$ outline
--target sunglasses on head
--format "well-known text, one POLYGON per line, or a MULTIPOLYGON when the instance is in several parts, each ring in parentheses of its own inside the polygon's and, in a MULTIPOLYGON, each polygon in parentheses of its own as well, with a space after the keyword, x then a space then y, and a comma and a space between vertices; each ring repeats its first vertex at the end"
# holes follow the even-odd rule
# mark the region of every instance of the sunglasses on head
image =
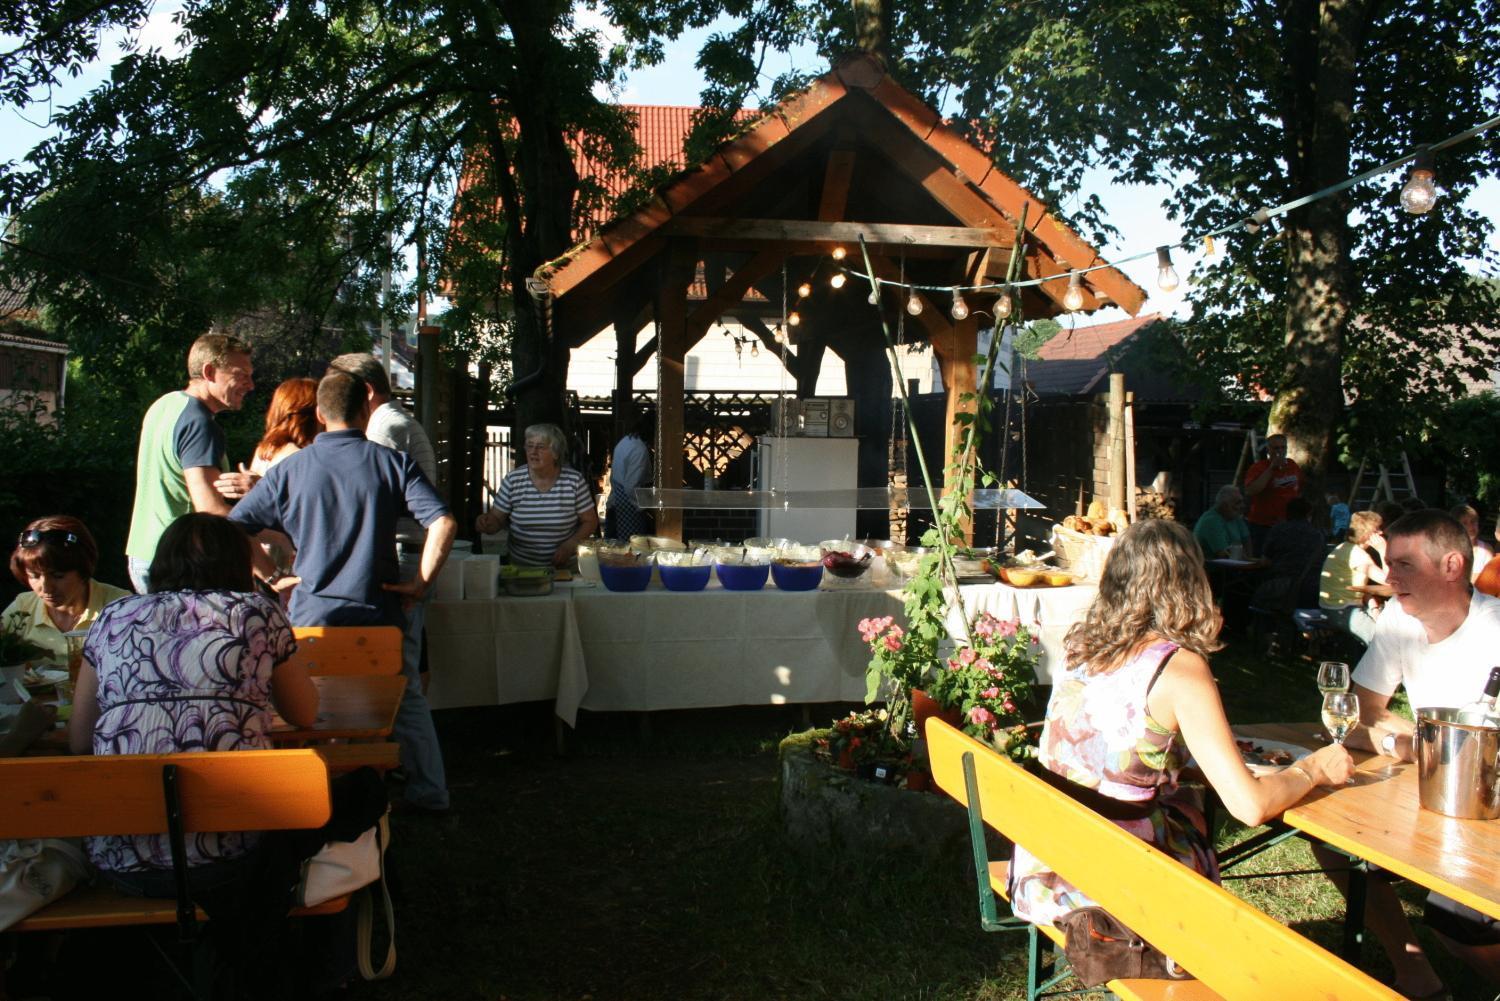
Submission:
POLYGON ((18 540, 19 547, 23 549, 35 548, 45 543, 50 543, 64 546, 75 545, 79 543, 79 539, 76 534, 61 530, 42 530, 30 529, 20 533, 18 540))

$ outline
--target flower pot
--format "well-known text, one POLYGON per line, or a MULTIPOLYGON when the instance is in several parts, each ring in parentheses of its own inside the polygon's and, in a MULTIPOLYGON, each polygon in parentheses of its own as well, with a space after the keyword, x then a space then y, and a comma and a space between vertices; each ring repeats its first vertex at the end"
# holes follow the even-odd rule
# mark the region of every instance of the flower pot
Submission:
POLYGON ((925 738, 925 724, 928 718, 936 717, 956 728, 962 728, 962 711, 956 708, 944 709, 921 689, 911 689, 912 716, 919 736, 925 738))

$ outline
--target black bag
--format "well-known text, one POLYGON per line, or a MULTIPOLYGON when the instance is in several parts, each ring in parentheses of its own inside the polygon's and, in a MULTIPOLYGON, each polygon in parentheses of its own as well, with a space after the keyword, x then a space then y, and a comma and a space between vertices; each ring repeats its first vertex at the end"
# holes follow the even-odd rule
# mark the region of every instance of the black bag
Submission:
POLYGON ((1084 986, 1094 988, 1116 979, 1145 979, 1186 980, 1194 978, 1168 957, 1100 907, 1090 906, 1075 909, 1055 920, 1054 925, 1065 934, 1065 953, 1074 974, 1084 986))

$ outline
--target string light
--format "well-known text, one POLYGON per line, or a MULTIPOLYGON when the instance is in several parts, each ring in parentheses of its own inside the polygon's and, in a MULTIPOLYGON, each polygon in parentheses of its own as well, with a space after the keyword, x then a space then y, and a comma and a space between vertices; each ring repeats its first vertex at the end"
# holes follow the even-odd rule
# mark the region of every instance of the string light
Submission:
POLYGON ((1403 208, 1408 214, 1419 215, 1425 214, 1433 208, 1437 199, 1437 192, 1434 185, 1433 159, 1430 150, 1426 147, 1422 147, 1417 154, 1408 178, 1400 193, 1400 201, 1403 208))
POLYGON ((919 296, 914 290, 908 300, 906 307, 908 314, 912 316, 917 316, 921 314, 923 306, 919 296))
POLYGON ((846 282, 847 278, 843 271, 837 271, 830 278, 830 284, 833 289, 837 290, 842 288, 846 282))
POLYGON ((798 286, 797 291, 798 298, 806 298, 810 296, 812 291, 812 286, 808 282, 804 282, 798 286))
POLYGON ((1169 293, 1177 289, 1180 283, 1179 277, 1172 263, 1169 246, 1157 247, 1158 281, 1159 288, 1164 292, 1169 293))
POLYGON ((786 344, 788 339, 787 334, 778 323, 773 328, 773 337, 776 342, 780 344, 786 344))
POLYGON ((787 322, 790 327, 800 326, 801 321, 800 314, 796 311, 791 311, 787 317, 787 322))
POLYGON ((751 354, 752 358, 757 358, 759 355, 759 340, 752 342, 750 354, 751 354))
POLYGON ((1081 273, 1075 271, 1070 275, 1068 287, 1063 298, 1063 305, 1069 312, 1076 312, 1082 309, 1084 302, 1081 280, 1081 273))
POLYGON ((961 321, 966 319, 969 315, 969 310, 960 293, 958 288, 954 287, 952 291, 952 304, 950 310, 950 314, 955 321, 961 321))
POLYGON ((878 306, 879 302, 879 296, 876 288, 872 288, 867 298, 867 303, 872 306, 878 306))
POLYGON ((845 259, 847 251, 842 245, 836 245, 831 252, 832 259, 836 261, 841 261, 845 259))
POLYGON ((1011 315, 1013 307, 1012 297, 1014 289, 1008 283, 1002 290, 1000 295, 995 304, 994 311, 997 318, 1003 320, 1011 315))

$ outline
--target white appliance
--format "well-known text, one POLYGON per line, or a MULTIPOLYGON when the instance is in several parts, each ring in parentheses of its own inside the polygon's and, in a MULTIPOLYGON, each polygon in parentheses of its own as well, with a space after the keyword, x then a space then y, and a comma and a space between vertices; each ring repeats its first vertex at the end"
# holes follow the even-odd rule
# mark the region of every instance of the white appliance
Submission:
MULTIPOLYGON (((787 438, 761 437, 757 445, 757 489, 794 491, 856 490, 857 484, 859 441, 854 438, 787 438)), ((767 537, 793 539, 810 545, 825 540, 853 537, 856 510, 853 506, 833 508, 799 505, 794 502, 790 508, 763 509, 759 512, 758 534, 767 537)))

